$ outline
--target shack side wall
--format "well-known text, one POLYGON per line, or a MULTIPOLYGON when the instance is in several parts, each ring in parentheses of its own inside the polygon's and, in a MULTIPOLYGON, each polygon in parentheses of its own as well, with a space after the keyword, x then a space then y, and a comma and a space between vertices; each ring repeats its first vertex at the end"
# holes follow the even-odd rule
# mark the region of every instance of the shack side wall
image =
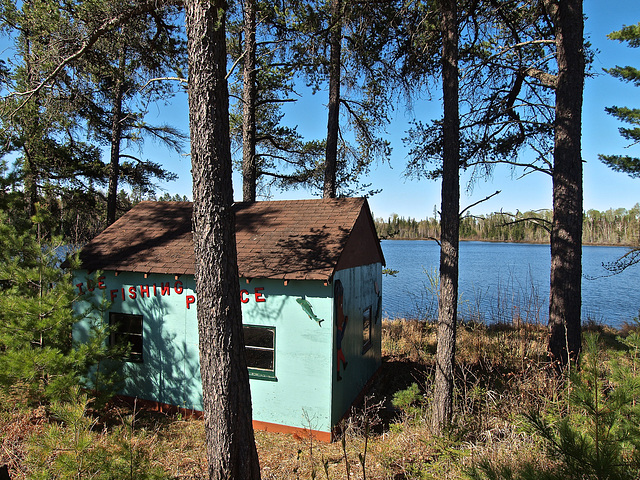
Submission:
MULTIPOLYGON (((79 313, 90 309, 90 300, 106 299, 112 305, 103 313, 94 310, 90 315, 92 319, 103 321, 108 326, 110 312, 143 315, 143 363, 122 362, 124 383, 119 393, 130 396, 191 409, 201 409, 202 401, 199 361, 196 303, 191 303, 187 309, 187 298, 195 300, 195 284, 193 276, 182 275, 177 280, 172 276, 150 274, 146 279, 142 274, 122 272, 115 276, 113 272, 103 272, 103 288, 94 280, 93 292, 88 292, 88 283, 93 277, 84 272, 76 272, 74 284, 85 293, 75 304, 75 309, 79 313)), ((74 341, 84 341, 89 333, 90 321, 86 320, 74 326, 74 341)))
POLYGON ((332 337, 331 320, 332 310, 331 285, 325 286, 321 281, 289 281, 286 287, 283 281, 267 280, 253 280, 248 284, 241 279, 241 289, 253 292, 255 288, 264 288, 266 302, 249 301, 243 305, 243 321, 245 325, 272 326, 276 328, 276 337, 275 382, 256 379, 250 380, 255 420, 327 432, 331 431, 331 383, 332 337), (311 307, 312 313, 323 322, 319 324, 306 313, 297 299, 304 299, 311 307))
POLYGON ((382 284, 382 267, 381 262, 338 271, 334 276, 334 296, 336 282, 340 281, 344 289, 343 310, 348 318, 341 343, 341 349, 347 363, 346 369, 338 356, 337 343, 337 307, 334 311, 334 324, 333 371, 332 376, 333 390, 332 413, 331 420, 334 425, 344 416, 363 389, 381 365, 381 306, 382 284), (364 344, 364 319, 370 313, 371 330, 369 346, 364 344), (338 381, 338 366, 341 379, 338 381))
MULTIPOLYGON (((286 287, 283 281, 269 280, 253 280, 249 283, 240 278, 243 321, 245 325, 275 327, 275 379, 250 379, 254 420, 270 423, 327 432, 331 431, 332 299, 332 288, 319 281, 290 281, 286 287), (325 321, 319 323, 310 317, 296 299, 305 299, 315 316, 325 321)), ((76 312, 88 311, 90 298, 113 300, 109 311, 143 315, 143 363, 123 363, 124 384, 121 394, 190 409, 202 410, 202 400, 199 362, 195 283, 193 277, 185 275, 179 277, 177 287, 173 276, 124 273, 105 272, 100 283, 94 282, 92 293, 87 291, 89 277, 86 271, 78 271, 74 283, 81 284, 85 294, 75 305, 76 312)), ((84 320, 74 328, 74 340, 83 342, 89 334, 90 320, 84 320)), ((108 311, 103 314, 93 310, 90 316, 108 322, 108 311)))

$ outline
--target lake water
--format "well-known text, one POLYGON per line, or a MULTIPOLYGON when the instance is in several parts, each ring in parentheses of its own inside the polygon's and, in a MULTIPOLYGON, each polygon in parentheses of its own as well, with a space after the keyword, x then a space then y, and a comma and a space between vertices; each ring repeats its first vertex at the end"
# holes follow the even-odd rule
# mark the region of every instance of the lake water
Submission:
MULTIPOLYGON (((550 250, 548 245, 481 242, 460 242, 459 293, 459 313, 463 318, 489 322, 498 320, 510 322, 514 318, 546 324, 548 316, 550 250)), ((434 241, 408 240, 383 240, 381 244, 388 268, 400 271, 396 276, 383 275, 383 313, 390 318, 435 318, 437 314, 437 285, 439 258, 439 247, 434 241)), ((609 276, 602 263, 612 262, 628 251, 626 247, 583 246, 582 321, 589 319, 617 327, 638 317, 640 306, 640 265, 633 266, 617 275, 609 276)))

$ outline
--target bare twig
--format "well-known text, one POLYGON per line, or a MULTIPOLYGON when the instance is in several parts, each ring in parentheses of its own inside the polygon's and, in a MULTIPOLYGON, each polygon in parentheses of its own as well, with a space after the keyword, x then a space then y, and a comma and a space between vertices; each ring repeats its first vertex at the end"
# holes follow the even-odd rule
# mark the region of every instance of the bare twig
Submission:
POLYGON ((236 59, 225 77, 225 81, 229 81, 228 80, 237 66, 243 59, 246 53, 246 50, 243 50, 243 53, 236 59))
MULTIPOLYGON (((538 225, 542 228, 549 233, 551 233, 551 230, 550 226, 552 222, 543 218, 535 217, 524 217, 522 218, 516 219, 512 221, 503 223, 502 226, 508 226, 520 223, 526 222, 530 222, 534 223, 538 225)), ((514 216, 509 213, 500 212, 496 212, 496 214, 507 216, 514 216)))
POLYGON ((435 237, 430 236, 426 237, 426 239, 435 241, 438 245, 439 246, 441 247, 442 246, 440 240, 435 237))
POLYGON ((468 206, 462 210, 459 214, 459 216, 461 216, 468 210, 479 204, 484 202, 497 195, 502 192, 498 189, 497 191, 490 195, 468 206))
POLYGON ((158 78, 153 78, 148 80, 139 90, 142 91, 146 89, 152 82, 165 81, 177 81, 181 83, 188 84, 188 80, 184 78, 180 77, 156 77, 158 78))

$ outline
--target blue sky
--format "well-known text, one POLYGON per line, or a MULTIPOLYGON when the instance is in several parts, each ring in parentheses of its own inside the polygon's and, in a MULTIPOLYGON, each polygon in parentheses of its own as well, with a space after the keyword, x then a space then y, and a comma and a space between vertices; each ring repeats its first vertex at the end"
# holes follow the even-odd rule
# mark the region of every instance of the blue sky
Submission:
MULTIPOLYGON (((584 95, 583 118, 584 202, 584 209, 630 208, 640 200, 640 179, 635 180, 624 174, 611 171, 598 160, 598 153, 640 155, 640 146, 627 147, 627 142, 617 133, 621 123, 605 113, 604 108, 612 105, 640 107, 640 88, 620 82, 601 71, 617 64, 640 67, 640 51, 606 38, 607 34, 624 26, 640 22, 640 3, 636 0, 585 0, 585 35, 598 51, 592 70, 594 76, 586 79, 584 95)), ((375 217, 389 217, 393 212, 405 217, 422 218, 433 215, 434 206, 440 206, 440 185, 438 181, 412 180, 405 178, 406 150, 401 141, 411 116, 399 106, 387 131, 393 150, 391 163, 374 165, 366 181, 383 191, 368 200, 375 217)), ((552 208, 551 179, 548 175, 535 173, 518 180, 509 167, 497 168, 491 180, 476 183, 471 191, 467 189, 468 175, 461 180, 461 209, 500 189, 501 194, 473 208, 472 213, 479 214, 502 210, 507 211, 552 208)), ((326 135, 326 92, 320 92, 313 96, 305 96, 286 113, 285 121, 298 125, 299 132, 308 138, 321 138, 326 135)), ((180 176, 178 181, 163 185, 167 191, 191 197, 190 161, 188 156, 180 156, 160 149, 148 142, 145 146, 145 156, 160 162, 180 176)), ((187 99, 184 95, 173 99, 170 106, 157 108, 155 115, 188 131, 187 99)), ((274 193, 273 199, 305 198, 312 197, 312 192, 298 191, 274 193)), ((234 182, 235 199, 241 199, 241 179, 236 175, 234 182)), ((414 106, 414 114, 435 108, 432 103, 414 106)))

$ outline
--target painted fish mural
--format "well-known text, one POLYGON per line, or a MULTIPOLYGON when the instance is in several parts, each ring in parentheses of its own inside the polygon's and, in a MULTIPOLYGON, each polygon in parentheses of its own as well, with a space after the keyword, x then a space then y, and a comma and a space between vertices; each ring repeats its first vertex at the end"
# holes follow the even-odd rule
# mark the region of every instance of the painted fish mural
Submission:
POLYGON ((325 320, 317 317, 313 312, 311 304, 304 298, 297 298, 296 300, 298 304, 300 304, 305 313, 309 316, 309 318, 317 322, 320 327, 321 323, 325 320))

